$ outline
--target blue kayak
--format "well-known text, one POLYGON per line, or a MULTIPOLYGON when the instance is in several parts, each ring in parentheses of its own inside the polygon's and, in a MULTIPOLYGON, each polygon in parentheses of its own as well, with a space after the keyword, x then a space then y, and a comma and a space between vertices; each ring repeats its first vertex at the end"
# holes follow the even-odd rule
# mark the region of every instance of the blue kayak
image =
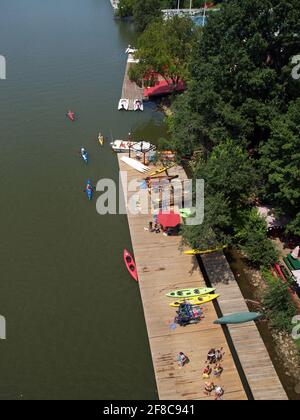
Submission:
POLYGON ((92 183, 90 179, 88 179, 85 191, 88 199, 91 200, 93 199, 93 187, 92 183))
POLYGON ((88 162, 88 154, 86 150, 82 151, 81 149, 80 154, 83 160, 87 165, 88 162))

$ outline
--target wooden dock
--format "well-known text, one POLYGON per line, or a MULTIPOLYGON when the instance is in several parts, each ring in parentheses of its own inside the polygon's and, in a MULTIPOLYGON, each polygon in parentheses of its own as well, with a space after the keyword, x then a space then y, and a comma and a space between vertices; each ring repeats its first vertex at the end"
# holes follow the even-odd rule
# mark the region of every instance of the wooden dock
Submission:
MULTIPOLYGON (((214 319, 218 318, 213 303, 209 303, 203 306, 205 319, 198 324, 185 327, 178 326, 175 330, 170 328, 175 316, 175 309, 167 305, 172 301, 164 295, 169 291, 180 288, 198 287, 205 286, 205 282, 198 265, 193 258, 183 254, 180 249, 181 238, 177 237, 167 237, 161 234, 150 233, 144 230, 152 216, 141 214, 136 215, 128 214, 128 219, 133 248, 140 279, 139 283, 155 374, 159 398, 171 400, 192 400, 213 399, 213 394, 210 398, 204 394, 204 382, 202 375, 208 351, 212 348, 224 347, 226 354, 223 364, 224 370, 221 378, 212 378, 215 384, 225 388, 224 400, 246 400, 247 396, 225 337, 222 327, 213 324, 214 319), (190 359, 190 363, 182 368, 177 367, 176 355, 182 350, 190 359)), ((134 179, 142 179, 142 175, 129 167, 120 160, 123 154, 118 156, 120 170, 127 171, 128 182, 134 179)), ((185 176, 183 169, 175 168, 169 171, 185 176)))
MULTIPOLYGON (((255 400, 288 400, 287 396, 277 374, 261 336, 254 322, 246 324, 227 326, 252 393, 255 400)), ((218 252, 201 256, 203 267, 211 284, 216 287, 220 297, 218 300, 218 304, 223 316, 236 312, 245 312, 249 311, 235 278, 223 252, 218 252)))
POLYGON ((144 89, 139 87, 136 83, 130 81, 128 74, 130 67, 136 63, 137 62, 132 54, 128 54, 128 57, 126 66, 125 73, 122 90, 121 98, 124 99, 128 99, 129 101, 129 106, 128 110, 133 112, 134 108, 134 100, 138 99, 142 102, 143 102, 144 96, 144 89))

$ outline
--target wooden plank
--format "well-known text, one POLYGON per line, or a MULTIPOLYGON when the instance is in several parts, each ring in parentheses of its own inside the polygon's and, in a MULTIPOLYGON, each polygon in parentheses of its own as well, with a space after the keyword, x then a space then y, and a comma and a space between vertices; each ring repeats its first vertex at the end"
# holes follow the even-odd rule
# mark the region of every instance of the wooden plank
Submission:
MULTIPOLYGON (((158 391, 160 399, 180 400, 203 399, 213 399, 204 395, 204 382, 202 374, 208 352, 212 347, 225 349, 226 355, 223 363, 224 373, 220 379, 213 379, 215 384, 222 386, 225 391, 224 399, 233 400, 245 400, 247 397, 221 327, 213 324, 213 320, 217 318, 213 303, 203 305, 205 319, 197 325, 190 325, 186 327, 178 327, 174 330, 169 327, 175 317, 175 309, 167 305, 173 300, 164 296, 169 290, 185 287, 204 287, 205 283, 198 266, 191 257, 184 255, 181 250, 181 239, 177 237, 167 237, 161 234, 150 233, 144 230, 152 216, 141 214, 134 215, 128 213, 128 219, 133 248, 140 279, 139 283, 153 362, 158 391), (190 363, 181 369, 177 366, 176 356, 180 350, 189 356, 190 363)), ((128 183, 134 179, 142 180, 142 175, 136 171, 125 166, 118 155, 120 169, 128 173, 128 183)), ((177 172, 176 168, 171 170, 177 172)))
POLYGON ((133 54, 128 54, 128 57, 126 66, 125 73, 122 90, 121 98, 130 100, 129 101, 129 109, 127 109, 131 111, 134 110, 134 100, 137 99, 141 101, 142 102, 144 98, 144 89, 139 87, 136 83, 130 81, 128 74, 130 67, 134 65, 135 61, 133 56, 131 55, 133 54))
MULTIPOLYGON (((237 353, 253 395, 255 400, 287 400, 288 398, 284 389, 280 381, 261 336, 254 322, 245 324, 228 326, 229 331, 237 353)), ((223 252, 217 252, 212 254, 208 254, 201 256, 207 275, 212 285, 216 287, 221 296, 218 300, 218 304, 222 312, 223 316, 237 312, 248 312, 249 310, 238 285, 223 252)))

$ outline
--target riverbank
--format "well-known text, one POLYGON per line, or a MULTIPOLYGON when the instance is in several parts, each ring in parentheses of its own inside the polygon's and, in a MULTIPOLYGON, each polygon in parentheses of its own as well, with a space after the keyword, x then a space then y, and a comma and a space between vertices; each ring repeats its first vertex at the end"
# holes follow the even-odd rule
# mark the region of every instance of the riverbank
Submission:
MULTIPOLYGON (((300 400, 300 392, 295 390, 299 383, 300 373, 300 363, 299 348, 292 338, 290 334, 273 329, 269 322, 265 320, 258 323, 258 328, 266 346, 276 370, 285 389, 290 399, 296 400, 300 400)), ((245 299, 250 310, 256 311, 262 309, 262 299, 267 287, 266 282, 260 272, 249 265, 241 253, 235 250, 232 250, 226 254, 231 268, 233 271, 245 299)))

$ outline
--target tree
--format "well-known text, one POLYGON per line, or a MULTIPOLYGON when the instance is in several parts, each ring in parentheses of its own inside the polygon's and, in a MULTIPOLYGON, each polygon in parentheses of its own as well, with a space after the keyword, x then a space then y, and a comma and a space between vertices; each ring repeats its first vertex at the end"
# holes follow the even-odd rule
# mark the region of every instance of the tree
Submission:
POLYGON ((137 30, 141 32, 145 30, 148 24, 154 19, 160 16, 161 12, 161 0, 134 0, 133 9, 133 15, 137 30))
POLYGON ((260 148, 260 166, 265 178, 264 191, 264 195, 267 200, 275 204, 282 214, 290 215, 291 221, 287 228, 295 234, 300 236, 300 151, 299 147, 300 131, 300 98, 295 101, 290 103, 287 113, 279 116, 272 121, 271 126, 271 133, 268 141, 262 144, 260 148))
POLYGON ((123 17, 121 18, 132 16, 133 14, 133 10, 135 2, 135 0, 119 0, 118 9, 118 16, 123 17))
POLYGON ((130 72, 130 78, 141 85, 145 77, 150 78, 158 74, 162 77, 169 83, 171 81, 175 88, 180 79, 186 79, 188 75, 188 67, 192 46, 196 35, 192 21, 188 18, 181 18, 176 16, 166 21, 158 19, 149 24, 144 33, 140 36, 138 44, 138 51, 135 58, 139 59, 139 63, 131 67, 130 72))

